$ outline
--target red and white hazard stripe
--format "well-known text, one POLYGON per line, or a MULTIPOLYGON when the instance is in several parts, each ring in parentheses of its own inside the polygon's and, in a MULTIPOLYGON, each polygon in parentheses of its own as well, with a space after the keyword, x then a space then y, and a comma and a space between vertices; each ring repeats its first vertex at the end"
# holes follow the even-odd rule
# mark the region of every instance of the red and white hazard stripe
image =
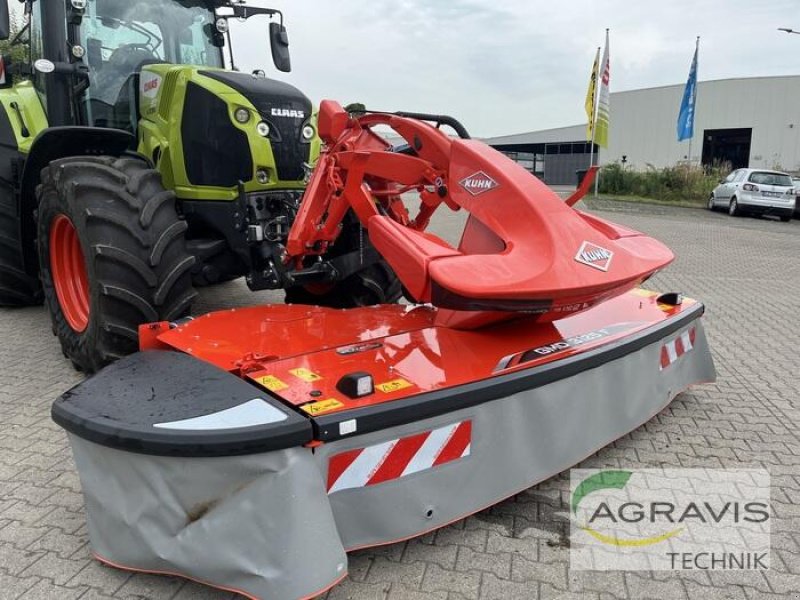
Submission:
POLYGON ((694 345, 696 332, 694 327, 686 330, 673 340, 663 345, 661 350, 660 365, 660 370, 664 370, 678 360, 682 356, 693 349, 694 345))
POLYGON ((469 456, 471 447, 471 421, 467 420, 411 436, 391 440, 363 448, 354 449, 332 456, 329 461, 327 490, 329 494, 346 489, 369 486, 396 479, 469 456))

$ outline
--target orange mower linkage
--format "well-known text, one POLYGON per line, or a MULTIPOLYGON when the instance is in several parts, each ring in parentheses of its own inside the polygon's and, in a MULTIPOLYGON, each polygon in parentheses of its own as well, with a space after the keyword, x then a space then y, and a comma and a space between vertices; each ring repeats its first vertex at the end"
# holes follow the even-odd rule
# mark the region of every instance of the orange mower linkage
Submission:
POLYGON ((368 113, 354 119, 335 101, 322 101, 319 114, 319 133, 326 145, 313 172, 297 216, 287 239, 285 266, 301 270, 307 257, 325 254, 337 238, 346 214, 351 209, 368 233, 372 246, 391 265, 412 299, 444 309, 439 318, 450 325, 469 328, 508 318, 519 312, 539 315, 539 321, 548 321, 586 309, 603 300, 630 290, 674 259, 669 248, 649 237, 571 208, 589 188, 595 168, 567 203, 509 158, 476 140, 452 138, 424 121, 394 114, 368 113), (454 211, 465 209, 470 215, 457 249, 425 230, 441 203, 454 211), (407 148, 397 149, 375 132, 375 126, 388 126, 407 142, 407 148), (403 195, 417 192, 420 206, 412 218, 403 199, 403 195))

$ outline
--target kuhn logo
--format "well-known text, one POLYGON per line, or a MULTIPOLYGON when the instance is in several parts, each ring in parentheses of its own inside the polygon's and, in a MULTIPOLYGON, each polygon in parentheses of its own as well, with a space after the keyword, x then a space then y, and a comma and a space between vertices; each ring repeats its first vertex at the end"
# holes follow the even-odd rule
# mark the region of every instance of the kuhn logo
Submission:
POLYGON ((274 117, 283 117, 300 119, 304 119, 305 115, 304 111, 296 110, 292 109, 278 108, 272 108, 270 114, 274 117))
POLYGON ((610 266, 613 256, 613 252, 589 242, 584 241, 575 257, 576 261, 602 271, 607 272, 610 266))
POLYGON ((462 187, 473 196, 476 196, 498 187, 498 183, 485 173, 483 171, 479 171, 465 178, 459 182, 462 187))

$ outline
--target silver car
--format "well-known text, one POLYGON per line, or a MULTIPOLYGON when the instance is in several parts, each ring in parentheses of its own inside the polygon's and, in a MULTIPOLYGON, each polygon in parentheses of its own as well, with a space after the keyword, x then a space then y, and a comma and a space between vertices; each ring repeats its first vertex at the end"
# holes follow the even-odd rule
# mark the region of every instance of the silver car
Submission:
POLYGON ((744 168, 733 171, 713 190, 708 201, 708 208, 713 211, 722 206, 732 217, 746 213, 776 215, 784 222, 790 220, 794 211, 796 194, 795 186, 790 175, 776 171, 744 168))

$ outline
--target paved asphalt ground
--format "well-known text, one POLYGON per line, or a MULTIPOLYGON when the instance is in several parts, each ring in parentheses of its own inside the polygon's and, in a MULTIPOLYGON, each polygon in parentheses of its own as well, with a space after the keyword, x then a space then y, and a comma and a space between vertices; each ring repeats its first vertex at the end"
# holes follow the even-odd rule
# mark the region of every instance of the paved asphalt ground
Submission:
MULTIPOLYGON (((332 599, 481 599, 485 598, 702 599, 800 598, 800 261, 800 222, 785 224, 771 220, 730 217, 701 210, 596 203, 594 211, 655 236, 673 247, 679 259, 651 285, 660 290, 681 290, 707 303, 706 323, 719 375, 716 384, 697 387, 682 395, 652 421, 581 463, 581 467, 765 467, 771 472, 773 512, 771 571, 765 572, 569 572, 565 539, 568 527, 564 503, 569 489, 566 472, 468 519, 416 540, 350 555, 350 578, 327 595, 332 599)), ((100 600, 105 599, 202 600, 232 597, 176 578, 133 575, 100 566, 90 559, 80 487, 64 433, 49 420, 51 400, 81 379, 61 356, 43 308, 24 309, 0 312, 0 599, 100 600)), ((278 299, 281 295, 251 294, 240 281, 204 291, 197 311, 278 299)), ((451 235, 456 227, 449 220, 438 224, 451 235)))

